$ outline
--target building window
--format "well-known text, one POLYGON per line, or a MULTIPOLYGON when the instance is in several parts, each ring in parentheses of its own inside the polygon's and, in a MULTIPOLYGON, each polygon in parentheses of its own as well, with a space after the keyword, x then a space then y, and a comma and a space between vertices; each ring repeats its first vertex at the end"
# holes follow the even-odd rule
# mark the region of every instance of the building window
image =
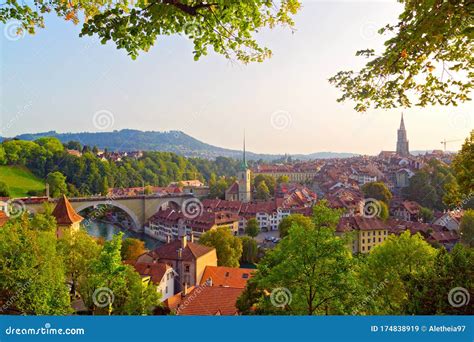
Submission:
POLYGON ((365 239, 362 239, 362 243, 364 244, 365 243, 365 239))
POLYGON ((168 286, 166 286, 165 291, 166 295, 168 292, 168 286))
POLYGON ((190 266, 189 265, 185 265, 185 272, 188 273, 190 272, 190 266))
POLYGON ((379 237, 378 240, 380 242, 383 240, 379 237))
POLYGON ((365 251, 365 246, 362 246, 362 251, 365 251))
POLYGON ((376 238, 374 237, 372 242, 375 243, 376 242, 376 238))

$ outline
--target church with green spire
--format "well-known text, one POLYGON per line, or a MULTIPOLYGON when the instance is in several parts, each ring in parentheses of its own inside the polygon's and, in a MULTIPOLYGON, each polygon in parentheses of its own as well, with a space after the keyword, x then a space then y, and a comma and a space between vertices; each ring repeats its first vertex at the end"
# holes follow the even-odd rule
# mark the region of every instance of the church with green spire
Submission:
POLYGON ((239 201, 244 202, 251 202, 251 172, 246 161, 246 154, 245 139, 244 135, 243 148, 243 156, 241 165, 240 170, 237 175, 238 189, 238 197, 239 201))

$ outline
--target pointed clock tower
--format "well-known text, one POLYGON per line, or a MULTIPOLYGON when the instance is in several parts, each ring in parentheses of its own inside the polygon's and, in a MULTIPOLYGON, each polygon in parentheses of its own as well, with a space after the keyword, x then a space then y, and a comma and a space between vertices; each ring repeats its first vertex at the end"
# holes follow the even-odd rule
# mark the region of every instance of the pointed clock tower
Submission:
POLYGON ((246 159, 245 138, 244 134, 243 151, 243 157, 240 169, 237 174, 238 188, 238 195, 239 201, 244 202, 251 202, 251 172, 247 164, 246 159))

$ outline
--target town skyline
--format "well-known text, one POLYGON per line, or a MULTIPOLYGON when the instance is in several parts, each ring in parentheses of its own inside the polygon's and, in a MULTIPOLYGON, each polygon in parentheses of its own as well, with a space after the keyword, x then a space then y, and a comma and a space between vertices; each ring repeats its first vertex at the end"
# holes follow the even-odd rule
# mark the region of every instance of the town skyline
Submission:
MULTIPOLYGON (((404 140, 409 138, 409 133, 405 128, 403 112, 401 113, 400 129, 398 129, 396 134, 394 129, 393 135, 395 138, 395 142, 392 149, 380 149, 377 153, 369 154, 359 153, 358 151, 350 150, 345 151, 319 150, 307 153, 267 153, 256 150, 247 150, 247 152, 257 155, 274 156, 276 157, 284 155, 295 156, 305 156, 311 159, 311 155, 321 154, 323 153, 334 154, 334 157, 329 156, 326 158, 338 158, 337 154, 372 155, 376 155, 381 152, 386 151, 395 151, 399 152, 399 130, 403 127, 404 140)), ((436 146, 430 149, 426 149, 408 148, 408 139, 406 149, 406 153, 400 153, 403 155, 409 155, 412 153, 416 154, 438 150, 449 153, 454 153, 457 151, 446 147, 447 146, 451 146, 452 143, 463 143, 465 139, 450 140, 444 139, 440 142, 442 146, 436 146), (442 143, 445 142, 446 146, 442 143)), ((71 140, 78 140, 73 134, 94 133, 107 133, 120 132, 122 130, 106 131, 99 130, 94 132, 59 132, 52 130, 54 131, 42 132, 27 132, 17 135, 21 137, 30 134, 34 136, 35 134, 46 135, 50 132, 61 135, 66 135, 71 134, 71 140)), ((166 133, 173 132, 173 130, 167 131, 144 130, 135 130, 143 133, 166 133)), ((207 144, 207 141, 198 139, 184 131, 180 130, 175 131, 181 132, 188 136, 201 142, 207 144)), ((235 150, 226 146, 218 146, 210 144, 216 148, 225 149, 231 151, 238 151, 243 149, 235 149, 235 150)), ((9 139, 14 138, 17 136, 5 137, 0 136, 0 139, 9 139)), ((246 136, 243 131, 244 149, 245 151, 245 142, 246 136)), ((105 147, 110 150, 120 151, 120 149, 105 147)), ((124 128, 123 130, 130 130, 135 131, 133 128, 124 128)), ((162 151, 159 149, 148 149, 151 151, 162 151)), ((137 150, 147 150, 145 149, 137 148, 137 150)), ((319 157, 314 157, 314 159, 319 159, 319 157)), ((64 143, 68 142, 63 139, 64 143)))

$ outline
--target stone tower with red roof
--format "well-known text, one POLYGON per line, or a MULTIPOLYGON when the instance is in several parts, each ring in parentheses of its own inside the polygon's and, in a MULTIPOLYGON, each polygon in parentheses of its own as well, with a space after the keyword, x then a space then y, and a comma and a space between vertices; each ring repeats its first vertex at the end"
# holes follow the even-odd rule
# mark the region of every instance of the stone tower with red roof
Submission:
POLYGON ((63 229, 79 230, 81 221, 83 220, 83 217, 76 213, 76 212, 65 195, 63 195, 59 200, 54 209, 52 215, 56 218, 57 226, 57 233, 59 237, 63 229))

